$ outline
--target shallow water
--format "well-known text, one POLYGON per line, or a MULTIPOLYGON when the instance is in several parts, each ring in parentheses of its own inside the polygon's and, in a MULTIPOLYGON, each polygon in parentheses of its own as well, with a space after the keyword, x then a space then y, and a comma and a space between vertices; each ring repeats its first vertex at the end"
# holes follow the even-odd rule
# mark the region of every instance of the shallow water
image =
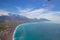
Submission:
POLYGON ((51 23, 39 22, 34 23, 36 22, 32 23, 28 23, 17 26, 17 28, 15 30, 13 39, 16 40, 60 40, 60 24, 55 23, 51 23))

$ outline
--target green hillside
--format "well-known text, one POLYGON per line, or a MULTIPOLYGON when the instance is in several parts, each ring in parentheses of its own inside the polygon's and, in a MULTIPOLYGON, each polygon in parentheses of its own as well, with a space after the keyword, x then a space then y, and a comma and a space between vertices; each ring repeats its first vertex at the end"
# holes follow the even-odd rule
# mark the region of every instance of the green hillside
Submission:
POLYGON ((0 31, 3 30, 5 25, 2 23, 0 23, 0 31))

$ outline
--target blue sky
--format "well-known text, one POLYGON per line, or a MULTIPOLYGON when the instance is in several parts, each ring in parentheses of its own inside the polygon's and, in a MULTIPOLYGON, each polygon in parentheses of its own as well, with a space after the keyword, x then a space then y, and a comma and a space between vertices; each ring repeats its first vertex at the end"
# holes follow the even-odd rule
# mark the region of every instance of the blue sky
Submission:
POLYGON ((46 7, 50 5, 56 6, 51 10, 57 10, 55 11, 60 10, 60 0, 53 0, 49 1, 45 0, 0 0, 0 9, 2 9, 12 11, 17 11, 16 7, 19 7, 23 9, 28 8, 36 8, 34 9, 39 8, 46 7), (44 5, 46 6, 43 6, 44 5), (58 8, 57 9, 57 7, 58 7, 58 8))
POLYGON ((51 20, 55 22, 60 22, 60 0, 49 0, 51 1, 43 0, 0 0, 0 16, 3 15, 8 15, 8 13, 17 14, 25 16, 29 18, 39 18, 37 19, 41 18, 45 18, 51 20))

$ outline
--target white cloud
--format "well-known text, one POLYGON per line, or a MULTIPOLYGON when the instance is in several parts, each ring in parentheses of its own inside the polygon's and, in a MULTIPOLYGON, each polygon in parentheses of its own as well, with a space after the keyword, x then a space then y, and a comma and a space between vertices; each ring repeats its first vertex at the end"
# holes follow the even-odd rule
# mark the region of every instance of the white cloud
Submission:
POLYGON ((56 5, 50 4, 46 4, 48 3, 41 5, 45 8, 51 9, 56 7, 54 6, 56 5))
POLYGON ((60 11, 52 11, 46 8, 41 8, 39 9, 31 10, 33 9, 28 9, 24 10, 26 9, 22 10, 20 8, 19 13, 20 11, 19 15, 21 15, 25 16, 29 18, 39 18, 37 19, 41 18, 45 18, 53 21, 54 22, 59 22, 60 24, 60 11))
POLYGON ((5 15, 9 16, 8 15, 9 12, 4 10, 0 10, 0 16, 5 15))
POLYGON ((52 15, 55 13, 46 13, 48 14, 43 14, 39 17, 44 18, 51 20, 53 21, 51 22, 55 22, 60 23, 60 16, 52 15))
POLYGON ((26 13, 32 10, 34 8, 32 8, 28 9, 30 8, 22 9, 20 7, 16 7, 19 11, 21 13, 26 13))
POLYGON ((30 18, 39 18, 36 16, 40 15, 39 16, 43 13, 49 9, 45 9, 41 8, 43 9, 34 9, 36 10, 29 9, 31 10, 27 9, 29 11, 27 11, 24 9, 26 12, 25 12, 22 10, 18 11, 21 13, 19 14, 30 18))

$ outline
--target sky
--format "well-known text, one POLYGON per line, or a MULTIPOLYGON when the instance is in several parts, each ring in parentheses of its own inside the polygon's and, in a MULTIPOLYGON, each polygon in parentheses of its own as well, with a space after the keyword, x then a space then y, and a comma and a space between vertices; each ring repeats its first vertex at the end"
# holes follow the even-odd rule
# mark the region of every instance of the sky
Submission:
POLYGON ((35 18, 39 18, 37 19, 44 18, 54 21, 52 22, 56 22, 60 23, 60 0, 49 0, 51 1, 45 0, 0 0, 0 16, 3 15, 7 15, 10 14, 8 13, 17 14, 28 17, 29 18, 33 18, 31 19, 35 18))

